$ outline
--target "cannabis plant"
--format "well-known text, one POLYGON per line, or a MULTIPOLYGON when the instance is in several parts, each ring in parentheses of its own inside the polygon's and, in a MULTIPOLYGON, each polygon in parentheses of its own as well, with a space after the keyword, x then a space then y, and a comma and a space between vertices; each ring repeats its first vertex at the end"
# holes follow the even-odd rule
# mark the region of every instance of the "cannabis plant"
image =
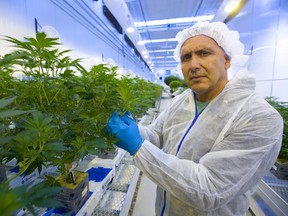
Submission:
MULTIPOLYGON (((163 88, 151 82, 125 76, 121 77, 117 76, 117 67, 109 67, 103 64, 94 66, 88 71, 81 66, 80 59, 72 59, 67 55, 70 50, 59 50, 58 38, 48 38, 45 33, 38 33, 35 38, 26 38, 22 41, 8 36, 4 38, 16 49, 0 58, 0 98, 4 98, 0 103, 1 115, 0 128, 1 132, 0 143, 0 163, 16 158, 20 171, 18 175, 22 174, 27 175, 38 169, 39 173, 46 167, 56 166, 61 174, 65 176, 70 170, 72 163, 77 163, 88 154, 98 154, 103 150, 109 150, 114 149, 115 138, 107 136, 106 125, 111 114, 115 109, 121 112, 129 111, 138 116, 142 116, 160 97, 163 88), (15 72, 22 74, 22 79, 15 79, 15 72), (13 105, 13 109, 6 109, 5 104, 13 105), (23 114, 29 110, 23 117, 15 114, 23 114)), ((33 214, 32 203, 41 206, 43 201, 35 193, 34 187, 20 188, 14 193, 8 193, 5 185, 0 186, 0 200, 3 194, 7 193, 6 202, 0 201, 1 205, 0 209, 3 214, 2 206, 13 209, 23 206, 30 208, 33 214), (26 197, 27 202, 19 200, 17 196, 26 197)), ((51 195, 47 189, 38 186, 39 191, 43 198, 47 198, 51 195)), ((49 176, 46 176, 49 186, 55 180, 49 176)))
POLYGON ((28 209, 31 214, 35 216, 38 215, 36 211, 35 207, 50 208, 54 208, 64 206, 60 202, 54 199, 55 195, 61 191, 61 188, 47 185, 44 181, 33 185, 26 185, 15 188, 10 188, 8 183, 0 183, 0 203, 1 201, 0 209, 1 215, 10 216, 18 215, 16 214, 22 209, 28 209))
POLYGON ((146 114, 146 112, 149 108, 154 107, 156 101, 160 99, 162 92, 163 88, 160 86, 153 83, 149 81, 138 78, 139 77, 132 78, 128 76, 123 76, 118 82, 116 88, 117 94, 120 101, 119 107, 123 110, 120 114, 126 113, 124 112, 128 110, 136 117, 140 117, 146 114))
POLYGON ((0 99, 0 166, 1 170, 0 177, 0 182, 7 180, 6 176, 5 163, 6 162, 12 159, 8 159, 10 158, 14 158, 15 156, 10 150, 8 146, 9 142, 14 138, 13 134, 11 132, 13 126, 13 122, 10 122, 14 119, 12 118, 28 112, 30 111, 26 111, 16 110, 8 107, 11 105, 15 99, 15 97, 11 97, 13 98, 4 98, 0 99))
POLYGON ((111 114, 115 110, 122 112, 129 110, 136 116, 141 116, 160 98, 162 87, 150 82, 135 78, 131 78, 126 76, 118 77, 117 72, 117 67, 109 67, 103 64, 94 66, 88 71, 81 66, 80 59, 72 60, 67 54, 69 50, 62 51, 56 47, 60 45, 57 38, 49 38, 43 33, 38 33, 35 38, 27 38, 23 41, 10 37, 5 37, 16 49, 0 59, 0 70, 4 72, 0 74, 0 78, 3 82, 0 87, 2 96, 18 96, 14 103, 15 108, 24 110, 31 109, 39 111, 30 116, 30 120, 26 119, 15 123, 19 126, 15 129, 31 135, 31 140, 15 137, 13 144, 17 146, 14 151, 18 160, 30 166, 27 170, 28 173, 36 168, 40 169, 49 162, 52 165, 57 165, 61 173, 67 172, 67 164, 76 163, 89 153, 98 154, 101 149, 113 149, 114 138, 107 135, 106 130, 106 125, 111 114), (31 149, 31 145, 35 151, 41 149, 41 153, 37 159, 31 155, 17 155, 26 148, 31 149), (20 80, 12 77, 14 72, 21 72, 24 78, 20 80), (53 149, 57 156, 51 153, 49 149, 53 149), (36 137, 37 133, 41 133, 41 137, 36 137))
MULTIPOLYGON (((17 147, 22 147, 22 145, 11 145, 12 142, 18 139, 24 139, 31 134, 16 133, 14 130, 13 120, 25 118, 31 111, 14 110, 11 106, 16 98, 12 97, 13 98, 4 98, 0 99, 0 167, 5 169, 0 174, 0 211, 2 215, 14 215, 22 208, 27 208, 33 215, 37 215, 34 208, 35 206, 46 207, 57 207, 63 205, 53 199, 55 196, 61 189, 60 187, 51 187, 42 182, 38 184, 15 187, 9 185, 9 182, 23 174, 28 173, 31 166, 22 163, 19 173, 11 179, 7 179, 3 174, 6 174, 5 163, 13 158, 17 158, 17 156, 22 155, 25 159, 27 154, 32 154, 31 158, 35 159, 28 162, 37 166, 38 158, 42 154, 40 149, 33 151, 33 147, 29 148, 25 148, 23 152, 21 150, 17 153, 15 152, 17 147)), ((25 161, 24 159, 20 159, 20 161, 25 161)), ((28 144, 33 144, 33 141, 28 144)))
POLYGON ((20 109, 33 109, 40 112, 31 116, 32 120, 25 120, 21 122, 17 122, 17 130, 30 135, 23 139, 23 136, 17 137, 12 144, 18 147, 13 148, 15 153, 19 153, 32 146, 35 151, 41 150, 42 153, 36 159, 32 152, 28 152, 29 155, 17 155, 17 159, 28 165, 27 174, 31 172, 36 168, 40 169, 46 162, 58 166, 61 173, 66 173, 66 164, 77 162, 89 152, 96 149, 96 144, 92 142, 93 130, 89 127, 83 127, 85 121, 90 117, 82 115, 87 111, 82 98, 79 98, 73 85, 78 83, 79 77, 75 75, 81 73, 86 70, 80 64, 80 59, 73 60, 69 57, 64 55, 70 51, 68 50, 60 51, 56 46, 60 45, 57 38, 49 38, 43 33, 38 33, 35 38, 27 38, 23 41, 10 37, 6 37, 6 40, 12 43, 16 50, 4 56, 0 61, 0 69, 5 72, 0 74, 1 79, 4 80, 1 94, 18 96, 14 103, 14 107, 20 109), (21 72, 25 78, 21 80, 12 78, 14 72, 21 72), (61 154, 56 157, 51 153, 51 150, 59 154, 58 149, 65 149, 68 151, 61 151, 61 154), (38 132, 41 136, 36 138, 38 132), (50 159, 47 155, 51 155, 50 159))

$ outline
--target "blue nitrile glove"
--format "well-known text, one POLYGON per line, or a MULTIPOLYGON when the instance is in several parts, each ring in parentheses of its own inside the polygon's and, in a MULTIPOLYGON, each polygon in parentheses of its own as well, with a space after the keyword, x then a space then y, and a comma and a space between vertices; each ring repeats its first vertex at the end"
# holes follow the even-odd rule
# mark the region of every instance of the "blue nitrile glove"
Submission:
POLYGON ((109 120, 107 125, 109 133, 114 135, 118 140, 115 144, 119 147, 129 152, 131 154, 129 155, 134 155, 141 146, 143 142, 143 140, 141 136, 140 135, 138 127, 134 120, 129 112, 127 112, 122 116, 120 116, 114 111, 111 116, 109 120))
POLYGON ((120 118, 124 118, 122 117, 126 116, 128 117, 135 122, 132 115, 130 111, 126 111, 125 114, 120 118))

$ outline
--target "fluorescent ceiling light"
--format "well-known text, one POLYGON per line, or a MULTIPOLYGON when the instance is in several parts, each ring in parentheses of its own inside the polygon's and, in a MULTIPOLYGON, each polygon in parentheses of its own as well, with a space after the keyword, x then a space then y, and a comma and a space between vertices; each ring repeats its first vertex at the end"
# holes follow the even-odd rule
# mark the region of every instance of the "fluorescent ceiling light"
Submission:
POLYGON ((157 50, 153 51, 153 50, 147 52, 154 52, 152 53, 159 52, 174 52, 174 49, 164 49, 162 50, 157 50))
POLYGON ((169 64, 176 65, 179 63, 175 61, 158 61, 154 63, 157 65, 162 64, 169 64))
POLYGON ((172 56, 157 56, 155 57, 151 56, 151 59, 161 59, 166 58, 164 59, 169 58, 175 58, 172 56))
POLYGON ((153 43, 166 42, 170 42, 177 41, 177 39, 175 38, 169 38, 167 39, 162 39, 148 40, 143 40, 140 42, 144 44, 149 43, 153 43))
POLYGON ((160 25, 174 24, 181 23, 188 23, 202 21, 209 21, 213 19, 214 15, 210 15, 206 16, 202 16, 190 17, 179 18, 171 19, 159 20, 155 20, 144 22, 136 22, 133 24, 137 27, 151 26, 160 25))

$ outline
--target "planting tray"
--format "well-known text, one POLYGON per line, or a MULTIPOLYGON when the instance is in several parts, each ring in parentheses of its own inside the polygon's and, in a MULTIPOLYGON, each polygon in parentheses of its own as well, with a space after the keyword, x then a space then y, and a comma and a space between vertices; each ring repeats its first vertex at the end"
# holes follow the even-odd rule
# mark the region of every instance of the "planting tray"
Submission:
POLYGON ((113 169, 109 168, 97 167, 99 168, 92 168, 88 170, 87 171, 89 175, 89 190, 91 194, 91 195, 80 210, 77 212, 77 216, 90 215, 93 213, 95 206, 99 203, 109 184, 112 180, 115 174, 113 169))

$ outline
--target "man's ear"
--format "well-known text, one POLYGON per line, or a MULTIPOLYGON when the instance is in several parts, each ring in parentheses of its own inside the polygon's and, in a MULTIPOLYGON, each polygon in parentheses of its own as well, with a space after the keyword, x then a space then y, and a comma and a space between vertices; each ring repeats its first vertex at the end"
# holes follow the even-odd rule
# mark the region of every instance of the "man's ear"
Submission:
POLYGON ((229 56, 225 55, 225 68, 226 70, 230 68, 231 64, 230 65, 231 61, 231 58, 229 56))

